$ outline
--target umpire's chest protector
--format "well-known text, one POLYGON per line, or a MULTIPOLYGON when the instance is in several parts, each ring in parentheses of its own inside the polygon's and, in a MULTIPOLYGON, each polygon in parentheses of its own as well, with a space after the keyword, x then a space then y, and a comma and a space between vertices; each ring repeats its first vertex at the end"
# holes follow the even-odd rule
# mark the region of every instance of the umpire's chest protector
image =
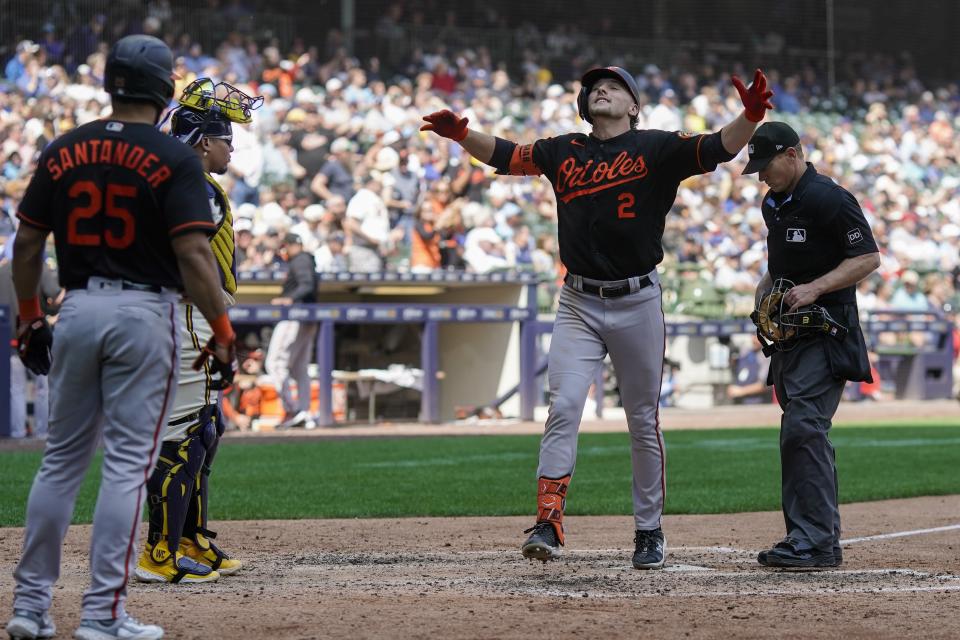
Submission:
POLYGON ((770 272, 774 278, 786 278, 798 284, 809 282, 837 267, 844 259, 844 247, 835 225, 836 212, 840 205, 839 194, 834 194, 832 189, 824 187, 805 177, 793 193, 785 197, 770 192, 764 198, 762 210, 768 233, 767 241, 770 272))

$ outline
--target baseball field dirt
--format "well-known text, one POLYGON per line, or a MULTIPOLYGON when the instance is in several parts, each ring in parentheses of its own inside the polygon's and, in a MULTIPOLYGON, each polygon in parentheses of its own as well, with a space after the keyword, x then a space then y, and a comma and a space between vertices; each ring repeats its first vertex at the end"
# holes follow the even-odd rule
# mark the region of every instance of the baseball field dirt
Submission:
MULTIPOLYGON (((170 638, 198 639, 225 638, 527 638, 541 633, 576 638, 922 638, 960 638, 960 515, 960 495, 843 505, 844 537, 850 539, 935 528, 939 531, 851 542, 845 548, 844 565, 835 571, 789 572, 761 568, 755 561, 756 552, 778 539, 782 528, 779 512, 665 517, 669 551, 667 570, 644 573, 631 568, 632 529, 630 517, 568 517, 568 542, 563 558, 548 564, 524 560, 518 551, 529 517, 372 520, 319 520, 216 523, 222 545, 247 563, 243 572, 209 585, 131 585, 129 610, 143 620, 164 625, 170 638)), ((64 566, 51 611, 66 638, 79 621, 80 596, 88 581, 87 561, 90 527, 72 526, 64 549, 64 566)), ((23 529, 0 529, 0 611, 10 611, 13 569, 21 546, 23 529)))
MULTIPOLYGON (((960 638, 960 495, 842 505, 845 564, 837 570, 793 573, 761 568, 755 554, 782 537, 783 526, 780 512, 665 516, 664 525, 669 551, 665 571, 644 572, 631 569, 632 521, 627 516, 567 517, 567 546, 561 559, 547 564, 524 560, 518 551, 531 517, 435 518, 216 522, 222 547, 247 563, 244 570, 213 585, 130 585, 129 611, 142 620, 163 625, 169 638, 210 640, 214 638, 529 638, 543 635, 576 638, 842 638, 960 638)), ((349 426, 288 434, 231 434, 225 444, 292 437, 396 437, 448 433, 534 433, 541 425, 510 422, 498 424, 349 426)), ((62 577, 56 587, 52 612, 63 637, 69 637, 80 618, 80 597, 88 582, 89 526, 73 526, 65 542, 62 577)), ((777 412, 765 407, 713 412, 664 411, 665 429, 776 424, 777 412)), ((842 406, 839 422, 957 415, 955 402, 842 406)), ((13 585, 11 573, 20 555, 23 529, 0 527, 0 612, 10 611, 13 585)), ((622 421, 585 422, 584 431, 623 430, 622 421)))

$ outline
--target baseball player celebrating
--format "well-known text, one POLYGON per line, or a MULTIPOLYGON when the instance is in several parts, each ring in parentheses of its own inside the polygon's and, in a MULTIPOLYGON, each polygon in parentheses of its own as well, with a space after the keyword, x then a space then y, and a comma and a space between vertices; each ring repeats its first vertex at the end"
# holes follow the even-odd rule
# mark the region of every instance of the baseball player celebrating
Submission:
MULTIPOLYGON (((210 539, 216 535, 207 528, 208 477, 224 425, 219 409, 219 393, 224 381, 215 378, 209 366, 197 371, 192 366, 213 331, 189 300, 181 300, 177 311, 180 322, 180 370, 173 408, 164 432, 158 463, 147 483, 149 526, 147 542, 137 564, 135 575, 139 581, 185 583, 216 581, 219 576, 233 574, 241 568, 241 562, 226 555, 210 539)), ((228 198, 211 174, 226 173, 232 150, 232 122, 244 124, 251 121, 251 111, 261 106, 262 98, 252 98, 230 85, 201 77, 185 88, 177 109, 170 113, 171 134, 194 149, 204 168, 206 180, 206 199, 194 206, 209 206, 216 226, 209 239, 218 268, 224 301, 230 306, 237 288, 232 214, 228 198)))
POLYGON ((578 101, 580 116, 594 127, 590 135, 573 133, 521 145, 467 128, 467 119, 446 110, 427 115, 425 129, 456 141, 475 158, 497 169, 498 174, 547 176, 555 191, 558 209, 560 257, 569 271, 560 297, 549 358, 550 405, 539 456, 536 523, 522 547, 523 556, 547 561, 558 556, 564 541, 563 516, 567 491, 575 466, 578 430, 586 396, 596 371, 608 352, 614 364, 631 437, 635 539, 634 568, 643 569, 663 568, 666 543, 660 526, 665 492, 665 452, 659 426, 658 405, 665 345, 665 327, 656 265, 663 259, 662 232, 681 180, 716 169, 718 163, 728 161, 746 144, 756 125, 772 107, 765 77, 758 68, 751 87, 732 77, 746 110, 716 134, 700 135, 634 129, 639 112, 639 90, 633 77, 621 67, 594 68, 583 75, 578 101))
POLYGON ((15 571, 14 615, 5 629, 15 639, 48 638, 56 632, 48 612, 59 569, 61 550, 81 482, 102 433, 104 446, 102 476, 94 517, 90 560, 91 584, 83 597, 82 620, 74 635, 77 640, 156 639, 164 636, 161 627, 139 623, 125 612, 126 586, 135 555, 135 534, 140 519, 144 484, 157 456, 159 438, 174 396, 178 375, 177 300, 183 288, 213 328, 213 336, 198 358, 227 380, 232 379, 234 333, 227 316, 214 260, 205 234, 215 228, 208 208, 196 206, 206 198, 201 160, 189 148, 153 128, 174 92, 172 53, 161 40, 137 34, 119 40, 107 54, 104 86, 112 98, 113 115, 72 130, 46 147, 20 207, 13 270, 19 305, 19 350, 26 367, 51 377, 49 439, 28 500, 22 559, 15 571), (44 241, 53 232, 62 286, 67 290, 54 336, 41 315, 37 295, 44 241))

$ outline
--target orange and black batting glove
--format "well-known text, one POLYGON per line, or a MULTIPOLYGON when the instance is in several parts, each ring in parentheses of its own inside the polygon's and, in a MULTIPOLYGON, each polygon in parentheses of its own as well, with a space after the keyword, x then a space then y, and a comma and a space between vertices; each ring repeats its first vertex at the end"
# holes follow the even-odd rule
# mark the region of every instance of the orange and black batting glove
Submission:
POLYGON ((226 389, 232 386, 237 370, 236 345, 235 346, 236 337, 226 313, 225 313, 211 323, 214 334, 209 340, 193 363, 192 368, 197 371, 209 365, 210 374, 219 375, 210 385, 212 389, 219 390, 226 389), (229 353, 226 362, 217 357, 216 351, 217 346, 225 347, 229 353))
POLYGON ((35 375, 48 375, 52 359, 51 353, 53 338, 53 333, 41 310, 38 297, 19 301, 19 317, 17 333, 17 352, 24 366, 35 375))
POLYGON ((767 88, 767 78, 759 68, 755 72, 754 79, 750 86, 746 87, 740 78, 734 74, 731 78, 732 82, 739 94, 745 110, 745 117, 752 122, 759 122, 763 120, 766 111, 774 108, 770 100, 774 95, 773 91, 767 88))
POLYGON ((468 134, 467 126, 469 119, 465 117, 461 117, 449 110, 444 109, 423 117, 427 123, 420 128, 421 131, 432 131, 438 135, 459 142, 463 140, 468 134))

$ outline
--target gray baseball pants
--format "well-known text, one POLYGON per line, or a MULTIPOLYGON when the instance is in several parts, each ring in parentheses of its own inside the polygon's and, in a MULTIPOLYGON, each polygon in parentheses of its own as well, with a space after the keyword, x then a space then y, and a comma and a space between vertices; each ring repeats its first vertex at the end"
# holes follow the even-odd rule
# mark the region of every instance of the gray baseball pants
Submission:
POLYGON ((665 494, 665 450, 659 423, 658 407, 665 345, 665 328, 660 285, 653 271, 651 286, 618 298, 605 299, 564 285, 561 292, 548 359, 548 373, 550 404, 540 451, 538 477, 560 478, 573 473, 576 460, 578 433, 587 393, 604 358, 609 353, 615 370, 630 435, 633 476, 632 482, 635 525, 637 529, 650 530, 660 526, 665 494))
POLYGON ((120 289, 119 282, 92 278, 98 285, 67 292, 55 329, 50 377, 51 397, 49 435, 40 470, 34 480, 27 506, 25 541, 21 560, 14 573, 16 582, 14 608, 42 612, 50 608, 53 584, 58 580, 63 540, 69 525, 80 486, 102 434, 104 453, 101 482, 94 515, 90 555, 91 586, 83 595, 83 619, 108 619, 123 616, 128 578, 136 558, 136 535, 143 505, 144 484, 158 457, 159 438, 174 396, 177 381, 178 335, 175 293, 153 293, 120 289))

